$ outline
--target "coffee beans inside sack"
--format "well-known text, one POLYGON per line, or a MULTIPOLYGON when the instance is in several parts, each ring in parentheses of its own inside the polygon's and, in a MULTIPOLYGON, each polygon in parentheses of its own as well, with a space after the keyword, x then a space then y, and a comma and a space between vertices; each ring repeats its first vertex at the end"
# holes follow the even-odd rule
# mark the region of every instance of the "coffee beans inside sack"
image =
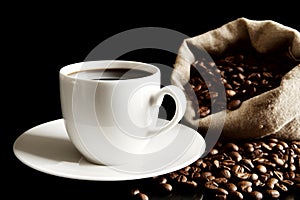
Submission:
POLYGON ((204 58, 199 59, 191 65, 190 80, 185 88, 186 92, 190 97, 190 99, 196 99, 192 97, 196 94, 197 99, 194 103, 194 106, 201 118, 210 114, 212 105, 225 105, 217 107, 216 112, 226 109, 233 110, 239 108, 243 101, 247 100, 262 93, 273 89, 279 86, 283 76, 295 66, 298 62, 275 55, 268 55, 260 54, 251 49, 247 51, 232 53, 226 56, 214 59, 215 62, 208 61, 204 58), (214 86, 220 83, 224 84, 227 105, 223 103, 224 99, 217 99, 219 95, 218 91, 214 91, 214 86), (203 79, 203 76, 207 78, 208 82, 203 79))
POLYGON ((300 101, 298 101, 300 94, 300 33, 296 30, 270 20, 251 20, 244 18, 239 18, 220 27, 197 36, 185 39, 179 49, 171 77, 171 82, 186 91, 188 103, 184 118, 185 122, 193 127, 198 127, 203 132, 222 132, 221 137, 230 140, 251 139, 273 135, 277 138, 291 140, 300 139, 300 101), (220 83, 224 89, 220 91, 220 83))

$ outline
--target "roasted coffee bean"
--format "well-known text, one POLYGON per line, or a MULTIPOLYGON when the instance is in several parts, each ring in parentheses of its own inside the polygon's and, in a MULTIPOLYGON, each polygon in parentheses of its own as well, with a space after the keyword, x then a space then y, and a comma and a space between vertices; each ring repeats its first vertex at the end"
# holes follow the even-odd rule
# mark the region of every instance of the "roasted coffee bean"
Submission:
POLYGON ((175 179, 179 176, 178 173, 173 172, 169 173, 170 180, 171 179, 175 179))
POLYGON ((249 173, 236 173, 236 177, 241 180, 247 180, 251 178, 249 177, 253 176, 249 173))
POLYGON ((230 170, 226 169, 222 169, 224 170, 221 170, 219 176, 223 177, 228 179, 231 178, 231 174, 230 170))
POLYGON ((183 184, 187 185, 187 187, 192 188, 196 188, 197 186, 197 182, 193 181, 188 181, 183 184))
POLYGON ((251 167, 249 168, 254 168, 254 166, 251 160, 252 159, 248 159, 244 158, 242 161, 242 163, 246 164, 244 165, 251 167))
POLYGON ((222 164, 225 166, 234 166, 236 162, 233 160, 225 160, 221 162, 223 163, 222 164))
POLYGON ((288 187, 282 183, 276 183, 275 185, 276 189, 281 190, 279 191, 287 192, 288 191, 288 187))
POLYGON ((263 165, 260 165, 256 166, 256 169, 261 173, 266 173, 267 172, 267 168, 263 165))
POLYGON ((216 191, 216 194, 224 195, 228 195, 228 191, 222 188, 218 188, 216 191))
POLYGON ((132 195, 136 195, 136 194, 140 193, 139 189, 133 189, 131 192, 132 195))
POLYGON ((283 159, 277 158, 273 158, 273 160, 275 163, 276 164, 280 166, 283 166, 285 162, 284 161, 283 159))
POLYGON ((205 183, 204 186, 205 188, 210 190, 214 190, 218 189, 218 184, 216 182, 212 181, 209 181, 205 183))
POLYGON ((235 152, 239 151, 239 149, 238 145, 237 145, 233 143, 227 143, 225 146, 226 150, 228 151, 232 150, 230 151, 237 151, 235 152))
POLYGON ((231 191, 228 196, 230 200, 232 199, 233 200, 240 200, 244 199, 244 197, 242 193, 238 191, 231 191))
POLYGON ((213 181, 220 185, 223 184, 227 183, 228 181, 228 179, 223 177, 219 177, 221 178, 215 178, 213 181))
POLYGON ((208 176, 212 176, 212 173, 207 171, 205 171, 201 173, 201 176, 206 179, 208 176))
POLYGON ((154 179, 157 183, 162 184, 168 183, 167 182, 167 178, 165 177, 160 176, 158 177, 154 177, 154 179))
POLYGON ((227 191, 236 191, 237 190, 237 186, 233 183, 228 183, 226 184, 225 185, 225 189, 227 189, 227 191))
POLYGON ((240 107, 241 103, 242 102, 238 99, 236 99, 229 101, 229 102, 227 106, 228 109, 230 110, 234 110, 240 107))
POLYGON ((214 180, 215 178, 215 176, 211 175, 212 176, 207 176, 206 180, 207 178, 207 182, 208 181, 214 180))
POLYGON ((140 193, 135 194, 133 197, 133 199, 138 200, 149 200, 149 198, 146 194, 142 193, 138 192, 140 193))
POLYGON ((284 176, 283 178, 283 172, 278 171, 274 171, 274 176, 280 180, 283 180, 284 176))
POLYGON ((218 160, 214 160, 213 163, 214 167, 219 168, 220 166, 220 161, 218 160))
POLYGON ((177 178, 177 181, 180 182, 186 182, 187 181, 187 177, 183 175, 179 175, 177 178))
POLYGON ((237 184, 238 187, 251 186, 252 186, 252 182, 248 181, 239 181, 237 184))
POLYGON ((210 155, 214 155, 218 154, 218 150, 217 149, 213 149, 210 151, 210 155))
POLYGON ((284 172, 283 176, 285 179, 289 179, 290 180, 295 178, 296 176, 295 172, 284 172))
POLYGON ((253 191, 248 194, 248 195, 250 198, 251 199, 255 200, 259 200, 263 199, 263 194, 261 192, 257 191, 253 191))
POLYGON ((171 185, 167 183, 162 183, 164 184, 160 184, 159 187, 159 192, 162 194, 167 194, 171 193, 172 189, 172 185, 171 185))
POLYGON ((236 151, 231 151, 233 152, 230 152, 229 156, 234 160, 237 162, 240 162, 238 161, 242 160, 242 156, 240 155, 241 154, 236 151))
POLYGON ((287 186, 291 186, 294 185, 294 182, 290 180, 283 180, 280 182, 287 186))
POLYGON ((244 167, 243 167, 240 165, 236 165, 232 167, 232 170, 235 174, 240 173, 244 173, 244 167))
POLYGON ((273 189, 269 189, 264 192, 264 193, 266 197, 273 198, 278 198, 280 195, 279 191, 273 189))
POLYGON ((270 189, 274 189, 276 183, 277 184, 278 183, 278 179, 274 178, 271 178, 267 180, 266 186, 270 189))
MULTIPOLYGON (((188 194, 194 193, 196 189, 198 184, 194 181, 185 181, 187 182, 183 182, 178 185, 179 190, 181 193, 188 194)), ((213 188, 208 188, 209 190, 213 190, 213 188)))
POLYGON ((260 177, 256 174, 254 172, 251 176, 251 180, 254 181, 258 180, 259 178, 260 177))

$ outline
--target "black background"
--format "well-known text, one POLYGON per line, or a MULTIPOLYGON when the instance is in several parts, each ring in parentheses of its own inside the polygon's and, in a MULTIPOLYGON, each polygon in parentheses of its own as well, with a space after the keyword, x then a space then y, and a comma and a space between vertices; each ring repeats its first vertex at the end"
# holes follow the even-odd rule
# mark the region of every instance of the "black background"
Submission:
MULTIPOLYGON (((213 1, 211 5, 195 4, 184 2, 179 4, 174 2, 166 7, 148 2, 140 2, 133 6, 118 4, 108 5, 100 3, 96 5, 88 4, 70 4, 66 5, 56 4, 23 4, 17 3, 5 6, 1 9, 9 11, 1 14, 2 49, 1 80, 1 138, 2 178, 4 182, 1 191, 7 192, 10 198, 17 197, 36 199, 48 197, 53 198, 58 198, 62 196, 73 197, 83 194, 85 198, 93 197, 100 198, 106 195, 111 195, 111 197, 126 197, 133 185, 142 184, 138 181, 103 182, 76 180, 53 176, 32 169, 24 165, 14 156, 12 146, 17 137, 30 128, 45 122, 61 118, 59 95, 58 70, 65 65, 83 61, 90 51, 105 39, 126 30, 142 27, 160 27, 172 29, 190 36, 196 36, 240 17, 259 20, 270 19, 291 27, 300 30, 300 18, 296 6, 285 1, 278 3, 273 2, 263 7, 258 3, 246 3, 241 1, 237 4, 226 3, 222 4, 213 1), (109 189, 116 190, 112 194, 109 189), (177 4, 176 8, 173 4, 177 4)), ((157 50, 149 50, 142 52, 134 52, 125 58, 141 61, 162 63, 171 67, 177 55, 157 50)))

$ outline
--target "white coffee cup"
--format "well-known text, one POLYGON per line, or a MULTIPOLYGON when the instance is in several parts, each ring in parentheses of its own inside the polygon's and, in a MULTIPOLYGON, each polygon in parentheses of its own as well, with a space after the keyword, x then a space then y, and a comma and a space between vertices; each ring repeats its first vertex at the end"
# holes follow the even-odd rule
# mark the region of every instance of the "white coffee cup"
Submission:
POLYGON ((186 108, 186 99, 182 90, 177 87, 172 85, 166 86, 161 88, 161 76, 159 68, 153 65, 139 62, 119 60, 103 60, 99 61, 90 61, 71 64, 64 67, 59 71, 61 103, 62 112, 67 132, 70 139, 79 152, 89 161, 97 164, 112 165, 122 165, 130 161, 131 155, 152 153, 161 149, 164 145, 168 145, 168 141, 161 147, 155 147, 147 148, 153 138, 166 133, 170 134, 171 129, 179 123, 183 116, 186 108), (159 110, 165 95, 170 95, 174 100, 176 107, 175 113, 172 119, 162 126, 157 126, 159 110))

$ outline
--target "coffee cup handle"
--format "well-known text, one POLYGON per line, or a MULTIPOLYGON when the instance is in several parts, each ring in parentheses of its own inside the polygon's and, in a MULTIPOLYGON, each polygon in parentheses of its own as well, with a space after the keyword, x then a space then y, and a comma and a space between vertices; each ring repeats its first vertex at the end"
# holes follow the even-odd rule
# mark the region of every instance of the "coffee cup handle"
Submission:
POLYGON ((153 104, 153 106, 161 106, 164 96, 167 95, 171 96, 174 99, 176 107, 174 115, 172 119, 166 124, 162 127, 155 131, 160 134, 168 131, 175 127, 183 117, 186 109, 186 102, 187 104, 186 98, 184 93, 181 89, 176 86, 170 85, 169 85, 160 89, 160 91, 155 95, 154 96, 152 100, 153 104))

